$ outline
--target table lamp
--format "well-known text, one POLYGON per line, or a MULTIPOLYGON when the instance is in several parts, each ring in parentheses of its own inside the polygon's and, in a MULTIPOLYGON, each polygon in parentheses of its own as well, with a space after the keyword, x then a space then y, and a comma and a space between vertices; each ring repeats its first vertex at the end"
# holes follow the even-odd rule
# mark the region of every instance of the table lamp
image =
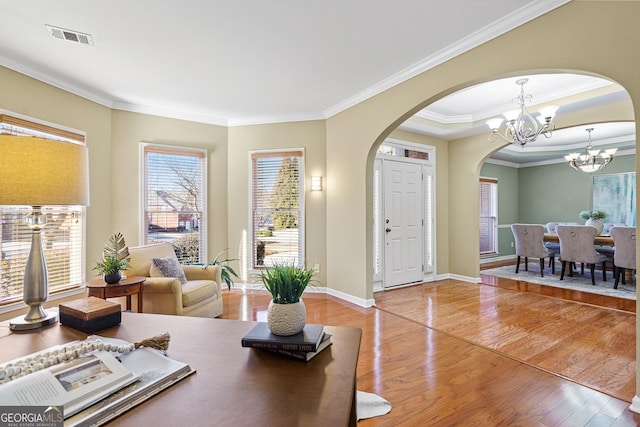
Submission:
POLYGON ((10 321, 10 329, 15 331, 35 329, 57 322, 57 313, 46 313, 42 305, 48 299, 48 273, 42 247, 41 230, 46 226, 46 219, 42 212, 42 206, 61 205, 89 205, 88 164, 88 150, 85 145, 71 142, 24 136, 0 135, 0 205, 27 205, 33 208, 26 221, 32 232, 31 246, 24 274, 23 293, 24 301, 30 308, 25 316, 16 317, 10 321))

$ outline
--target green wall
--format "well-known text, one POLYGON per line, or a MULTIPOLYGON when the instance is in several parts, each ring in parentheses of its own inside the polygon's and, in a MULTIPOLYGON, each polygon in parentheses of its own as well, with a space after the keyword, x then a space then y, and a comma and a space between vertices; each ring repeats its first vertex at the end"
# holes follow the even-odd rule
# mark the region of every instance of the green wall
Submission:
POLYGON ((551 221, 584 223, 578 216, 580 211, 592 208, 592 175, 603 175, 635 171, 635 155, 616 156, 604 171, 588 174, 575 171, 563 163, 541 166, 517 168, 486 163, 482 167, 480 176, 498 178, 498 249, 500 257, 516 253, 511 244, 513 237, 510 228, 511 223, 530 223, 545 224, 551 221))
POLYGON ((591 208, 592 200, 592 175, 603 175, 635 171, 635 155, 616 156, 612 162, 604 171, 590 174, 575 171, 563 163, 545 166, 525 168, 520 169, 519 176, 520 192, 519 196, 520 216, 520 221, 524 223, 545 223, 551 221, 576 222, 581 223, 585 222, 578 216, 580 211, 591 208))

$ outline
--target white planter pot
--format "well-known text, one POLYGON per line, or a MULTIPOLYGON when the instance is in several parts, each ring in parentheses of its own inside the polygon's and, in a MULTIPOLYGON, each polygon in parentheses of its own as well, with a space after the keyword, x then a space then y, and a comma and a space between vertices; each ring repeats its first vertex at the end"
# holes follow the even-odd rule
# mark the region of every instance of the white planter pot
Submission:
POLYGON ((604 227, 604 223, 599 219, 592 219, 590 218, 586 220, 585 225, 591 226, 595 228, 597 233, 595 234, 599 236, 602 232, 604 227))
POLYGON ((306 322, 306 309, 302 299, 298 303, 288 304, 277 304, 272 301, 270 302, 267 313, 267 320, 268 326, 273 334, 283 336, 287 336, 294 335, 303 330, 306 322))

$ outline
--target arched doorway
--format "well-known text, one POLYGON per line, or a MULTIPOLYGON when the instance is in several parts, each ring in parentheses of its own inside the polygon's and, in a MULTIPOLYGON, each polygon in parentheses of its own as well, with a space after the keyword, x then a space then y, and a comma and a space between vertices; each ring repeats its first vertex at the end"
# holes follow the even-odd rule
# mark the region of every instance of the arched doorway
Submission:
MULTIPOLYGON (((628 93, 621 86, 610 80, 590 75, 574 73, 541 73, 537 74, 520 74, 465 87, 431 103, 390 132, 389 137, 413 143, 426 144, 425 139, 438 139, 452 146, 470 144, 484 145, 485 156, 497 153, 497 163, 502 163, 502 167, 518 169, 519 163, 532 162, 540 166, 545 162, 562 163, 565 156, 583 142, 570 138, 562 138, 564 129, 579 124, 616 120, 622 125, 625 121, 633 120, 633 110, 628 93), (484 121, 498 114, 500 105, 503 110, 509 107, 509 101, 517 95, 515 82, 524 76, 528 77, 537 91, 532 95, 537 98, 527 107, 534 111, 539 107, 551 103, 559 104, 555 135, 562 136, 548 139, 541 137, 525 147, 514 147, 497 144, 491 145, 486 139, 491 132, 484 121), (489 94, 508 94, 501 97, 497 95, 489 98, 489 94)), ((518 216, 519 192, 511 186, 511 194, 507 193, 511 207, 510 211, 503 209, 500 221, 495 221, 495 248, 488 256, 512 255, 510 223, 522 221, 518 216)), ((617 127, 597 123, 608 135, 603 136, 602 141, 620 147, 626 155, 635 153, 635 129, 625 126, 626 138, 621 138, 617 127)), ((485 159, 478 157, 478 174, 483 164, 485 159)), ((467 276, 461 278, 476 282, 477 277, 467 276)), ((531 216, 524 215, 525 220, 530 221, 531 216)), ((466 236, 468 240, 476 236, 466 236)))

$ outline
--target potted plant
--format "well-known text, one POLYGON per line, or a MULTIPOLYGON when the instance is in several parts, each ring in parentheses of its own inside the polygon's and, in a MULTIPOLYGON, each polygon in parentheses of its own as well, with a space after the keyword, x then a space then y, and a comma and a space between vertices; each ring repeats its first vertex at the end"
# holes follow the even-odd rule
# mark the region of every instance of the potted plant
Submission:
POLYGON ((595 209, 591 210, 585 210, 581 211, 579 215, 581 218, 586 220, 585 224, 596 228, 597 233, 595 234, 598 235, 603 231, 604 225, 602 219, 606 218, 607 214, 603 211, 595 209))
POLYGON ((95 270, 102 274, 106 283, 111 284, 117 283, 122 279, 121 271, 130 268, 129 260, 130 261, 128 248, 126 245, 124 237, 120 233, 116 233, 106 242, 103 252, 103 260, 96 263, 95 270))
MULTIPOLYGON (((223 281, 227 284, 228 290, 234 285, 233 277, 239 278, 237 274, 234 270, 228 263, 237 259, 228 259, 220 260, 220 257, 224 251, 219 252, 217 256, 208 265, 219 265, 221 269, 221 277, 223 281)), ((202 269, 207 269, 207 265, 204 265, 202 269)))
POLYGON ((306 309, 301 298, 303 293, 312 280, 313 271, 305 266, 298 266, 282 264, 278 264, 267 268, 261 273, 261 279, 265 287, 272 297, 267 312, 267 322, 272 334, 285 336, 297 334, 304 328, 306 320, 306 309))

